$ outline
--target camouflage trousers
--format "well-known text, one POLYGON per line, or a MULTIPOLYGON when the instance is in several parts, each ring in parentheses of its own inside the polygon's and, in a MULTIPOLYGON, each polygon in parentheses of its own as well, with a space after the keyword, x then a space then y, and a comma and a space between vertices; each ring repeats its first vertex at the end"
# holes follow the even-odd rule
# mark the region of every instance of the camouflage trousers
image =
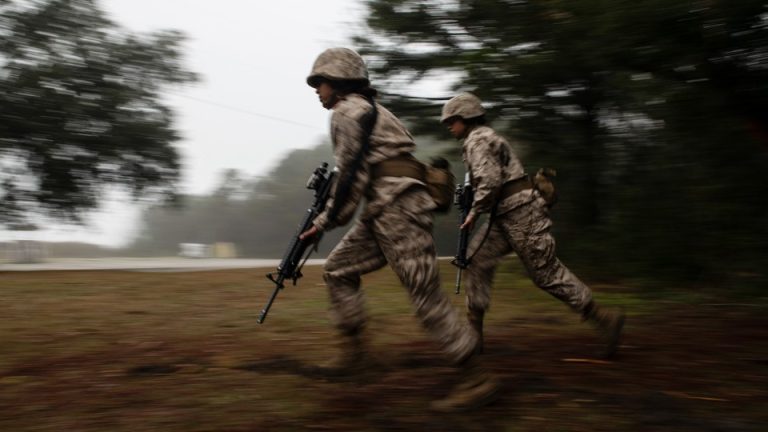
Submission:
POLYGON ((540 196, 530 202, 496 217, 486 240, 481 244, 488 228, 488 222, 478 229, 473 237, 468 250, 470 255, 480 248, 471 261, 466 273, 467 307, 472 310, 486 311, 490 304, 490 292, 497 265, 503 257, 511 252, 515 252, 527 270, 535 285, 562 301, 579 313, 591 301, 592 295, 591 290, 581 281, 556 257, 555 240, 550 231, 552 224, 545 202, 540 196))
POLYGON ((416 315, 432 338, 437 341, 450 359, 455 362, 460 362, 472 353, 477 342, 477 337, 462 320, 441 287, 432 232, 433 217, 431 211, 434 205, 426 190, 420 187, 414 187, 405 191, 376 217, 365 221, 359 220, 328 256, 325 266, 324 278, 329 289, 331 318, 337 329, 345 334, 355 334, 363 328, 367 320, 364 301, 364 294, 361 288, 361 276, 381 268, 389 264, 407 290, 416 315))

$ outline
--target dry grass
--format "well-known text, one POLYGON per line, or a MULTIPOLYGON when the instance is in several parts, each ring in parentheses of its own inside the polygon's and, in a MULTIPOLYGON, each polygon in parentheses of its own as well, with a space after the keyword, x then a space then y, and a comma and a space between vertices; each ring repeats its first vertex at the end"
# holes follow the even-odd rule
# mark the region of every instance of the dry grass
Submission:
MULTIPOLYGON (((330 380, 315 375, 311 365, 328 357, 334 349, 334 335, 326 317, 327 297, 318 268, 308 268, 298 287, 289 287, 281 292, 264 325, 255 321, 272 288, 261 270, 236 270, 181 273, 93 272, 0 273, 0 431, 285 431, 312 430, 359 431, 762 431, 768 420, 763 412, 768 388, 765 303, 731 305, 699 295, 661 302, 625 286, 593 286, 599 301, 624 306, 629 312, 626 342, 620 357, 610 362, 593 361, 591 354, 597 347, 594 334, 562 305, 531 285, 513 258, 502 265, 487 325, 487 363, 505 382, 504 396, 492 406, 457 416, 435 416, 426 409, 430 400, 447 393, 454 379, 453 370, 445 364, 436 345, 426 338, 412 314, 406 295, 388 269, 364 278, 371 318, 368 334, 378 366, 364 377, 330 380)), ((444 263, 445 288, 460 311, 464 298, 452 294, 453 269, 444 263)))

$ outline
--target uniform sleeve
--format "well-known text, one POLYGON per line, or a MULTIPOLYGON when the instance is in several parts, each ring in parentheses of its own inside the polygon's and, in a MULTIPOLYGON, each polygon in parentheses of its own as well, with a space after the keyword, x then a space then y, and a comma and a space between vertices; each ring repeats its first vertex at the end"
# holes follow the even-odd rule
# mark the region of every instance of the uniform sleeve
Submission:
POLYGON ((494 141, 489 137, 478 137, 472 142, 468 143, 466 158, 471 170, 472 181, 474 190, 474 200, 470 214, 476 217, 482 213, 489 213, 496 202, 503 180, 503 169, 500 158, 496 156, 494 141))
POLYGON ((361 120, 352 117, 345 113, 334 112, 331 123, 331 134, 334 150, 335 167, 338 172, 336 176, 337 180, 333 187, 331 197, 324 211, 312 222, 320 231, 327 231, 346 224, 351 220, 363 196, 369 181, 369 168, 364 156, 358 160, 362 145, 362 141, 364 133, 361 120), (356 166, 356 171, 352 173, 356 166))

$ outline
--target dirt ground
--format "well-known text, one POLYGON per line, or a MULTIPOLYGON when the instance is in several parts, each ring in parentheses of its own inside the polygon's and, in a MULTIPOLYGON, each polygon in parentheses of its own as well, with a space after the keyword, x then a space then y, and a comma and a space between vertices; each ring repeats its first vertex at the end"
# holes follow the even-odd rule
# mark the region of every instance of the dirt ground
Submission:
MULTIPOLYGON (((374 363, 360 376, 331 379, 318 375, 313 367, 336 350, 334 335, 326 315, 327 299, 318 268, 309 268, 298 286, 282 290, 265 324, 254 322, 272 288, 260 270, 229 270, 187 273, 151 273, 100 271, 0 273, 0 431, 316 431, 636 431, 759 432, 768 430, 768 317, 768 300, 736 298, 704 290, 650 290, 625 285, 593 284, 596 298, 607 305, 623 307, 629 315, 620 355, 608 362, 591 355, 600 347, 593 330, 555 300, 532 287, 513 261, 501 268, 487 322, 485 363, 503 382, 501 397, 490 406, 460 414, 436 414, 428 410, 429 401, 447 394, 457 377, 414 319, 405 294, 387 269, 364 278, 371 319, 367 332, 374 363)), ((452 294, 451 266, 444 266, 445 289, 460 312, 463 298, 452 294)))

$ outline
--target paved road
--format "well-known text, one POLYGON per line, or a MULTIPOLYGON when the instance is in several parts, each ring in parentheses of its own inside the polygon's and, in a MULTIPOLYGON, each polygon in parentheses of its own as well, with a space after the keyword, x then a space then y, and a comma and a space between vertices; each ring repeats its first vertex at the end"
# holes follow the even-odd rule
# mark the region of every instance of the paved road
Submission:
MULTIPOLYGON (((76 259, 51 259, 41 263, 21 264, 0 262, 0 271, 19 271, 84 270, 124 270, 147 271, 196 271, 216 269, 257 268, 276 268, 281 260, 275 259, 211 259, 177 258, 172 257, 168 258, 116 258, 76 259)), ((323 264, 324 259, 309 259, 307 265, 323 264)))

